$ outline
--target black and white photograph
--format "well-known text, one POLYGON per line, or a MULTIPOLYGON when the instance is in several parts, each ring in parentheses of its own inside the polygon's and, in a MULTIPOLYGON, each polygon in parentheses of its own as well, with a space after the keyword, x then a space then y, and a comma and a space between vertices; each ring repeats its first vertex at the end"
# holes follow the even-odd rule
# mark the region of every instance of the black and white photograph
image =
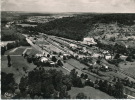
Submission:
POLYGON ((1 48, 0 60, 1 68, 1 99, 135 99, 135 0, 1 0, 1 48))

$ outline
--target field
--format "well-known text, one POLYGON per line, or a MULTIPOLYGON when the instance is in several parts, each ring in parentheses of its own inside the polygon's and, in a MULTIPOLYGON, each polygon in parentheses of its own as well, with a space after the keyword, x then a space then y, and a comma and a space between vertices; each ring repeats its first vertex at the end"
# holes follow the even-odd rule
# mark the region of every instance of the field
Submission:
POLYGON ((86 68, 87 68, 89 67, 85 65, 80 63, 79 61, 73 59, 69 59, 67 62, 76 67, 79 69, 86 68))
POLYGON ((27 49, 26 53, 29 55, 34 55, 38 53, 42 53, 36 50, 32 47, 31 49, 27 49))
POLYGON ((16 24, 21 26, 24 27, 34 27, 38 25, 25 24, 16 24))
POLYGON ((71 95, 71 98, 74 99, 75 99, 77 94, 79 93, 83 93, 87 96, 88 100, 89 98, 92 99, 102 99, 100 98, 105 99, 114 99, 114 97, 110 96, 107 94, 92 87, 86 86, 84 88, 80 88, 72 87, 70 91, 68 91, 69 95, 71 95))
POLYGON ((16 47, 18 48, 14 48, 10 50, 7 50, 5 53, 5 55, 20 55, 24 52, 26 48, 31 48, 29 47, 16 47))
POLYGON ((21 56, 11 56, 11 62, 12 66, 10 67, 8 67, 7 57, 6 56, 2 56, 1 59, 1 71, 4 72, 9 73, 13 73, 14 75, 15 80, 18 84, 20 82, 20 78, 26 73, 23 71, 23 67, 24 67, 28 70, 31 70, 36 67, 35 65, 27 63, 26 59, 25 59, 21 56))
POLYGON ((133 62, 126 62, 126 66, 125 63, 121 63, 119 64, 120 68, 124 69, 122 70, 129 74, 133 76, 135 76, 135 61, 133 62))

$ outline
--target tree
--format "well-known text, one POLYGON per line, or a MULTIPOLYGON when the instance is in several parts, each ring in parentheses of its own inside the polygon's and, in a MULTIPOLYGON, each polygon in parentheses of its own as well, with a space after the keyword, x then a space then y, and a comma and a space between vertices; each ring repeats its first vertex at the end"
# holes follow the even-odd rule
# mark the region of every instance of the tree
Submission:
POLYGON ((11 65, 11 60, 10 55, 7 56, 8 62, 8 67, 12 66, 11 65))
POLYGON ((12 61, 11 60, 10 55, 7 56, 8 62, 12 61))
POLYGON ((1 55, 4 55, 5 51, 6 51, 6 47, 4 46, 5 47, 1 47, 1 55))
POLYGON ((67 59, 66 56, 63 56, 63 60, 66 60, 67 59))
POLYGON ((126 59, 126 61, 128 61, 132 62, 132 56, 128 56, 126 59))
POLYGON ((119 59, 120 58, 120 54, 118 53, 117 53, 114 58, 115 59, 119 59))
POLYGON ((99 64, 100 64, 101 61, 99 59, 95 62, 99 64))
POLYGON ((86 75, 85 73, 84 78, 87 79, 88 77, 87 73, 86 75))
POLYGON ((110 40, 110 41, 115 42, 115 37, 111 37, 110 40))
POLYGON ((11 90, 13 93, 15 90, 15 84, 16 84, 14 79, 13 76, 14 74, 11 73, 7 74, 5 72, 1 72, 1 93, 3 94, 9 90, 11 90))
POLYGON ((84 76, 83 72, 81 75, 81 78, 85 77, 84 76))
POLYGON ((60 59, 59 61, 58 59, 57 64, 59 66, 63 66, 63 64, 60 59))
POLYGON ((63 78, 63 82, 62 80, 63 84, 65 84, 67 87, 67 91, 70 90, 71 90, 72 82, 71 77, 69 75, 65 75, 63 78))
POLYGON ((50 56, 48 53, 47 55, 48 59, 50 56))
POLYGON ((58 61, 57 60, 55 56, 52 56, 52 61, 54 62, 58 61))
POLYGON ((28 82, 28 78, 26 77, 22 77, 19 84, 19 88, 21 93, 25 92, 28 82))
POLYGON ((32 58, 28 56, 27 58, 27 62, 30 63, 32 63, 32 58))
POLYGON ((114 95, 115 97, 120 99, 124 98, 123 89, 123 85, 118 79, 118 82, 116 82, 115 87, 115 91, 114 95))
POLYGON ((83 93, 78 93, 76 97, 76 99, 87 99, 87 96, 83 93))

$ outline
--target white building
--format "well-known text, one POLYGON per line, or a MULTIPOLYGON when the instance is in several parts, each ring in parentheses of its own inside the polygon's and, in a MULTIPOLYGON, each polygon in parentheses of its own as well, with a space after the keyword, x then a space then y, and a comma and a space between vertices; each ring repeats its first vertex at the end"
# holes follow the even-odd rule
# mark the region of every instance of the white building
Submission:
POLYGON ((42 62, 47 62, 48 60, 48 58, 44 57, 43 57, 39 60, 42 62))
POLYGON ((76 44, 70 44, 69 46, 74 49, 78 47, 77 46, 76 44))
POLYGON ((98 44, 94 41, 94 39, 90 37, 87 37, 83 39, 83 43, 89 45, 93 44, 92 45, 98 44))

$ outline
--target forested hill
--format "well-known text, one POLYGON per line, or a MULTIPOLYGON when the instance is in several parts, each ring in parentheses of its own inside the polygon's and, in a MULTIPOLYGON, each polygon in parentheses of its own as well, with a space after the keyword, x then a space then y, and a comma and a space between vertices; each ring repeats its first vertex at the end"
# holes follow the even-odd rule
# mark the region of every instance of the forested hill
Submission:
MULTIPOLYGON (((105 29, 108 25, 113 24, 113 26, 117 28, 117 27, 125 27, 127 28, 131 26, 131 29, 135 22, 135 14, 77 14, 76 16, 70 17, 65 17, 61 19, 57 19, 53 21, 47 22, 49 23, 39 24, 37 28, 40 32, 42 32, 48 34, 55 35, 72 39, 77 40, 82 40, 84 36, 93 35, 91 36, 97 35, 101 32, 103 32, 102 30, 95 32, 95 26, 100 28, 102 25, 103 30, 105 30, 105 29)), ((118 29, 120 30, 121 30, 120 28, 118 29)), ((119 32, 118 30, 116 31, 119 32)))

